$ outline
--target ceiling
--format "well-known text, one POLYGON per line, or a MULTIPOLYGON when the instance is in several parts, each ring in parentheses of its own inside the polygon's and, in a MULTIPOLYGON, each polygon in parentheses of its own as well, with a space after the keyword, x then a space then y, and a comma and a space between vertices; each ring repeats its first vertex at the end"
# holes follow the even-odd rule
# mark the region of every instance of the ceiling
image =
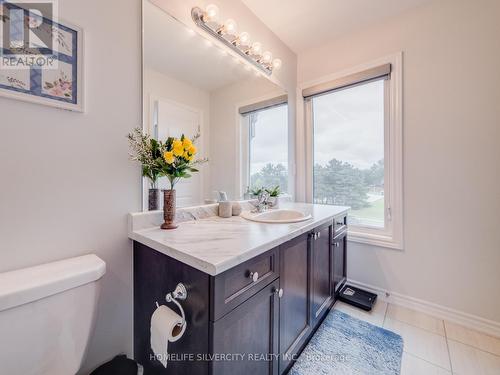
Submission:
POLYGON ((296 53, 318 46, 347 33, 355 32, 369 26, 428 2, 437 0, 285 0, 241 0, 258 17, 286 44, 296 53))
POLYGON ((194 32, 148 1, 144 1, 144 63, 146 68, 150 68, 171 77, 175 78, 191 85, 207 91, 211 91, 230 84, 252 78, 256 78, 254 73, 246 70, 243 64, 235 62, 233 58, 223 53, 223 50, 217 47, 199 34, 194 32))

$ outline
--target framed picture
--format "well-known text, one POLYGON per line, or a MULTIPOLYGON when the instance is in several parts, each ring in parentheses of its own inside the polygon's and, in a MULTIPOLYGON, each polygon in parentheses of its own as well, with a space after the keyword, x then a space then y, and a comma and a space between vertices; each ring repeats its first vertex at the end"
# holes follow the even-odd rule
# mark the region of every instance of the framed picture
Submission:
POLYGON ((0 96, 46 105, 68 110, 84 112, 83 52, 83 30, 79 27, 63 21, 50 19, 36 14, 13 3, 0 0, 0 24, 3 35, 0 39, 0 96), (25 33, 29 33, 32 40, 26 41, 25 33), (10 34, 5 38, 6 31, 10 34), (35 34, 30 28, 36 31, 35 34))

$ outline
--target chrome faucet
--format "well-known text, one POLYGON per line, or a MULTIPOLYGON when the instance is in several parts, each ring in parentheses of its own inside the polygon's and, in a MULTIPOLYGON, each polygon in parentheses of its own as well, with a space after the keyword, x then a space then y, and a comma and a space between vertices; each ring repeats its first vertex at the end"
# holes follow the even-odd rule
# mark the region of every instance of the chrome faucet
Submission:
POLYGON ((254 203, 255 209, 253 212, 257 212, 259 213, 264 211, 267 207, 270 195, 269 194, 267 191, 264 190, 258 195, 257 200, 255 204, 254 203))

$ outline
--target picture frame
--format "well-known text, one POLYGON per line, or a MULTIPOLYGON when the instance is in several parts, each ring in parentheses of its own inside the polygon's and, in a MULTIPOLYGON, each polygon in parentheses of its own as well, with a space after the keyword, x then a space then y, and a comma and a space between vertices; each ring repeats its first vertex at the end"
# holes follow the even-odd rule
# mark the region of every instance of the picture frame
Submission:
MULTIPOLYGON (((81 112, 85 111, 84 82, 84 32, 82 28, 69 22, 59 19, 55 21, 43 17, 43 26, 46 26, 47 30, 51 30, 54 42, 53 49, 48 52, 55 59, 57 68, 53 67, 10 68, 5 68, 3 60, 0 66, 0 97, 10 98, 72 111, 81 112)), ((9 49, 3 47, 3 41, 0 37, 0 58, 4 59, 5 56, 9 56, 9 49)), ((44 51, 46 56, 48 51, 44 51)))

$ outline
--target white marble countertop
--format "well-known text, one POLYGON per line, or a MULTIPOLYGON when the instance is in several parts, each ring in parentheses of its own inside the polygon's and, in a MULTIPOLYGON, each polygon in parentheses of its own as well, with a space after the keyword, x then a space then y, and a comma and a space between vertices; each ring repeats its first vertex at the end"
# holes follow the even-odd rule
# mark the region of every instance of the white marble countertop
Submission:
MULTIPOLYGON (((238 216, 234 216, 230 218, 221 218, 214 216, 181 222, 176 230, 162 230, 158 227, 162 221, 162 211, 129 214, 129 238, 211 275, 219 274, 275 247, 330 220, 334 217, 347 213, 348 207, 307 204, 303 203, 286 203, 279 208, 290 208, 299 210, 307 214, 311 214, 312 218, 303 222, 282 224, 275 224, 252 222, 238 216)), ((197 215, 188 214, 193 217, 197 215)))

